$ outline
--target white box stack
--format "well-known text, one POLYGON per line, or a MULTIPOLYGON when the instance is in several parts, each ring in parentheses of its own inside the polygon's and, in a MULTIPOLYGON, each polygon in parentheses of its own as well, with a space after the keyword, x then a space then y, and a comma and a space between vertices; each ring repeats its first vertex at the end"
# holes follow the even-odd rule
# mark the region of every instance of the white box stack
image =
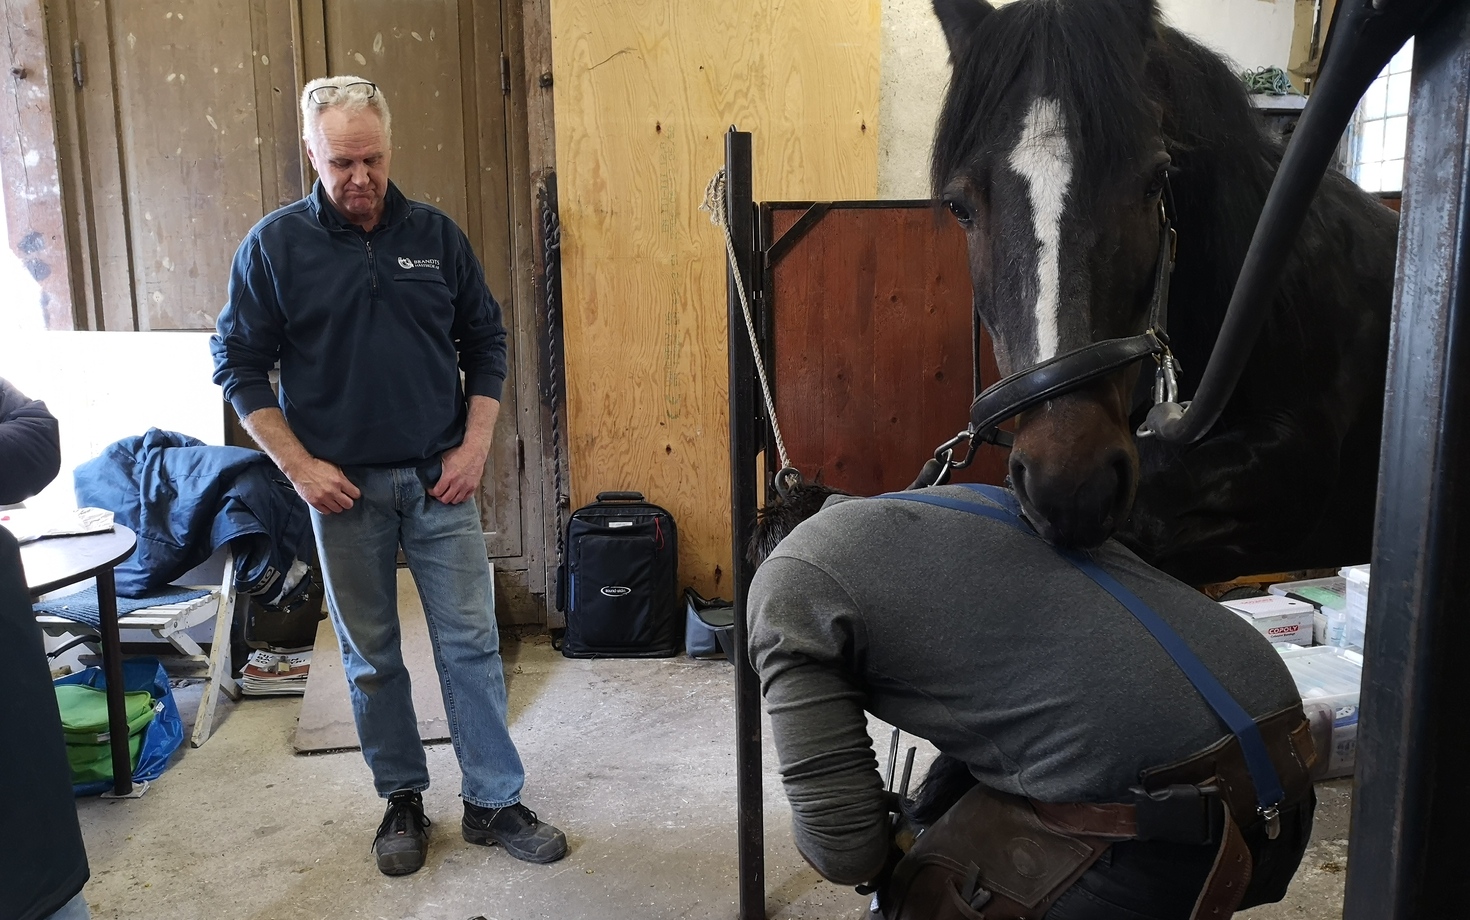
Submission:
POLYGON ((1347 591, 1346 616, 1346 646, 1360 650, 1363 648, 1366 628, 1368 593, 1370 581, 1370 566, 1366 564, 1342 568, 1339 573, 1346 579, 1347 591))
POLYGON ((1312 646, 1315 608, 1311 604, 1280 596, 1268 595, 1221 602, 1224 607, 1247 621, 1273 643, 1287 643, 1303 646, 1312 646))
POLYGON ((1313 771, 1313 779, 1321 779, 1350 775, 1354 770, 1363 657, 1359 652, 1326 646, 1309 648, 1278 648, 1301 695, 1317 752, 1317 762, 1313 771))

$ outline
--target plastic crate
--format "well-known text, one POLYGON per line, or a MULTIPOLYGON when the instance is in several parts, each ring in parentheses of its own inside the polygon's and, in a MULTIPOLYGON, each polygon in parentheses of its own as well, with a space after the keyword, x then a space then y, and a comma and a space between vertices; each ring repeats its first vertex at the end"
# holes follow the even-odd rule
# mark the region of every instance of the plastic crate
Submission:
POLYGON ((1280 583, 1269 586, 1269 593, 1301 600, 1323 609, 1345 610, 1347 602, 1347 578, 1340 576, 1280 583))
POLYGON ((1278 583, 1270 586, 1268 590, 1271 594, 1304 601, 1313 604, 1318 610, 1319 623, 1314 631, 1315 644, 1347 647, 1347 604, 1348 580, 1341 576, 1278 583))
POLYGON ((1282 648, 1278 649, 1301 695, 1318 755, 1312 776, 1315 780, 1350 775, 1354 770, 1363 659, 1360 653, 1347 649, 1322 646, 1310 648, 1282 648))
POLYGON ((1362 650, 1364 646, 1366 628, 1368 595, 1370 582, 1370 566, 1366 564, 1344 567, 1340 571, 1346 582, 1347 592, 1346 617, 1346 643, 1348 647, 1362 650))

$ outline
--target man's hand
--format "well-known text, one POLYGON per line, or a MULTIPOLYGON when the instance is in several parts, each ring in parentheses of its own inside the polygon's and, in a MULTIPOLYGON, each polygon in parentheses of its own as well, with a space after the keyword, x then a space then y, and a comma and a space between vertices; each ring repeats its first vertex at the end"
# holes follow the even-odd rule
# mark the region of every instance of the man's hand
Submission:
POLYGON ((311 507, 324 514, 338 513, 350 509, 361 493, 336 465, 312 456, 291 431, 279 408, 269 407, 254 411, 241 420, 247 432, 292 483, 296 491, 311 507))
POLYGON ((453 505, 461 503, 474 495, 482 479, 488 452, 476 449, 466 444, 462 444, 445 452, 442 456, 442 473, 436 484, 428 493, 442 503, 453 505))
POLYGON ((350 509, 361 495, 360 491, 336 465, 316 458, 307 458, 286 473, 296 491, 311 507, 324 514, 338 513, 350 509))
POLYGON ((493 439, 494 426, 498 415, 499 401, 490 397, 475 395, 470 397, 465 435, 461 444, 443 453, 441 458, 442 474, 429 494, 441 502, 452 505, 461 503, 473 496, 480 484, 493 439))

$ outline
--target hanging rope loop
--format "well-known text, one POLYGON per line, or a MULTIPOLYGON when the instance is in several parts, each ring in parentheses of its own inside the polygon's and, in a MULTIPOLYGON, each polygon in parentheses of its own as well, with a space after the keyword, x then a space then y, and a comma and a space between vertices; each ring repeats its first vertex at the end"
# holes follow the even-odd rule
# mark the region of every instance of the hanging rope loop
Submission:
POLYGON ((700 209, 710 213, 711 222, 721 228, 725 240, 728 260, 735 282, 753 354, 755 366, 777 451, 780 467, 776 479, 776 487, 780 492, 783 480, 800 482, 801 476, 791 465, 779 424, 762 354, 755 330, 752 311, 735 251, 726 205, 726 174, 723 166, 714 175, 707 186, 705 197, 700 209))

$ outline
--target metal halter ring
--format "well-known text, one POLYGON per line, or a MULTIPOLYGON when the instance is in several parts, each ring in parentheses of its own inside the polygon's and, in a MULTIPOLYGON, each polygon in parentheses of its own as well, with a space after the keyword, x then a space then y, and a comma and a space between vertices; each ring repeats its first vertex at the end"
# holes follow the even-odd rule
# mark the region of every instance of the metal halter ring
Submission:
POLYGON ((791 490, 804 483, 804 479, 798 470, 789 466, 781 469, 773 476, 773 485, 778 495, 783 499, 789 500, 791 490))

